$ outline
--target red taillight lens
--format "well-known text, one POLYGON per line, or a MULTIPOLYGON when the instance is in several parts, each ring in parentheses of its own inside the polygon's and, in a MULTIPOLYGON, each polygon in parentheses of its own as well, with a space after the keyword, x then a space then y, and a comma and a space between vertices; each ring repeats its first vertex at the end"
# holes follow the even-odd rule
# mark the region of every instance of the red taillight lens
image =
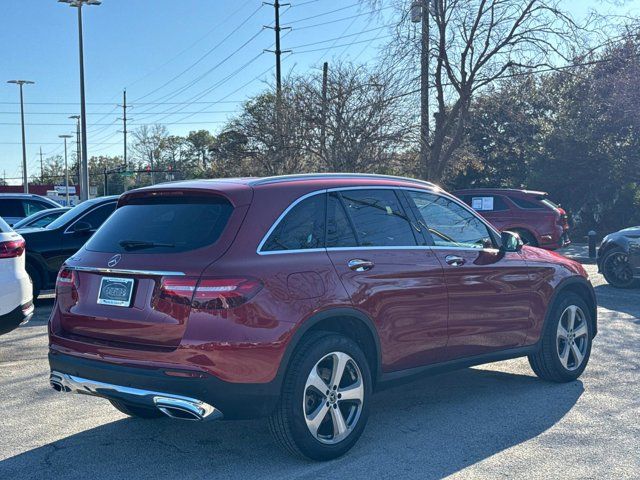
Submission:
POLYGON ((0 242, 0 258, 13 258, 20 257, 24 253, 25 249, 25 241, 22 239, 18 240, 14 240, 10 241, 0 242))
POLYGON ((72 270, 68 268, 62 268, 59 272, 56 281, 56 295, 60 296, 60 294, 70 294, 73 302, 77 302, 78 298, 78 294, 76 284, 76 273, 72 270))
POLYGON ((192 278, 165 278, 162 283, 160 296, 165 300, 170 300, 175 303, 190 304, 193 308, 203 310, 221 310, 234 308, 247 302, 257 294, 262 287, 262 283, 258 280, 246 278, 204 278, 199 280, 192 278))

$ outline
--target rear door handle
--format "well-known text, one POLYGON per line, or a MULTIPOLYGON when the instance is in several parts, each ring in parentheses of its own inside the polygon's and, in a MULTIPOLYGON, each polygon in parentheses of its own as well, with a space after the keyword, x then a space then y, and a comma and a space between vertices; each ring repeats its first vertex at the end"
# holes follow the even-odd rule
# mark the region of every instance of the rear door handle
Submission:
POLYGON ((449 255, 445 257, 445 259, 446 263, 451 266, 461 266, 465 264, 466 260, 462 257, 454 255, 449 255))
POLYGON ((375 264, 371 261, 360 259, 353 259, 348 262, 348 267, 352 270, 359 272, 367 271, 373 268, 375 264))

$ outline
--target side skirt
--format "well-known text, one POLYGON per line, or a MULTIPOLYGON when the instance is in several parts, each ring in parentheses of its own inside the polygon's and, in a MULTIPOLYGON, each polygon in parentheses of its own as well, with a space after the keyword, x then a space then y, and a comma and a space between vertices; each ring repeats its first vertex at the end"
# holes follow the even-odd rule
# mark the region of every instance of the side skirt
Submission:
POLYGON ((539 348, 538 344, 506 350, 505 350, 469 357, 403 370, 385 373, 380 376, 376 385, 376 391, 387 389, 400 384, 412 381, 420 377, 433 375, 483 364, 527 356, 537 352, 539 348))

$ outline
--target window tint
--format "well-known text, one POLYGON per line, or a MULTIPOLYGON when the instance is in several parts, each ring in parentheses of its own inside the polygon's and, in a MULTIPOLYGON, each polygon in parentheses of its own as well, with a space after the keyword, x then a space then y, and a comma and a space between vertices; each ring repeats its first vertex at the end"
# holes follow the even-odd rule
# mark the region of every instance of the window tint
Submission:
MULTIPOLYGON (((92 251, 134 254, 145 253, 175 253, 198 249, 216 242, 223 233, 233 209, 232 205, 222 197, 166 197, 133 199, 127 204, 117 209, 85 246, 92 251), (130 241, 129 245, 120 245, 124 241, 130 241)), ((109 205, 112 212, 115 203, 109 205)))
POLYGON ((486 195, 472 195, 464 197, 463 201, 477 211, 504 211, 509 210, 509 207, 502 196, 486 195))
POLYGON ((21 201, 17 199, 0 199, 0 216, 5 217, 25 217, 24 210, 23 206, 21 201))
POLYGON ((88 213, 84 216, 79 219, 78 221, 87 223, 91 225, 91 229, 94 230, 98 229, 116 209, 116 201, 97 208, 88 213))
POLYGON ((326 243, 327 247, 353 247, 357 246, 357 242, 355 234, 343 207, 340 199, 336 193, 330 193, 328 197, 327 206, 327 239, 326 243))
POLYGON ((46 209, 50 207, 43 203, 35 201, 31 201, 25 200, 23 203, 25 214, 27 216, 29 216, 35 213, 46 209))
POLYGON ((37 219, 29 224, 29 227, 40 228, 44 228, 54 220, 61 214, 59 213, 54 213, 52 214, 48 214, 41 217, 37 219))
POLYGON ((408 192, 410 198, 412 198, 424 222, 427 226, 436 246, 451 246, 482 249, 492 244, 491 236, 487 227, 482 221, 470 212, 448 198, 432 194, 416 192, 408 192))
POLYGON ((540 209, 544 207, 538 203, 534 202, 520 198, 516 197, 509 197, 512 202, 519 207, 523 209, 540 209))
POLYGON ((356 237, 360 246, 413 246, 417 245, 410 219, 406 215, 394 190, 379 189, 371 190, 348 190, 340 192, 348 214, 352 221, 356 231, 356 237))
POLYGON ((284 218, 280 221, 263 246, 261 251, 304 250, 304 249, 323 248, 324 242, 325 206, 325 195, 319 194, 303 200, 290 210, 284 218))

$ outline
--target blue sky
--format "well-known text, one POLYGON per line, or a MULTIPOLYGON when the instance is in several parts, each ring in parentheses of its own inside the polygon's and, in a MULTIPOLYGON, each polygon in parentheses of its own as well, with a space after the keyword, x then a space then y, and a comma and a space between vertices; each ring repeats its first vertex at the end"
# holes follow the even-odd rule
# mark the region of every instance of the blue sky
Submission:
MULTIPOLYGON (((120 102, 123 88, 127 87, 131 130, 141 123, 164 123, 173 134, 185 134, 192 130, 204 128, 217 131, 247 97, 265 88, 265 82, 274 80, 274 56, 262 50, 273 47, 273 31, 262 28, 273 21, 273 8, 256 0, 104 0, 102 6, 84 8, 85 54, 89 150, 90 155, 122 153, 121 112, 116 106, 120 102)), ((78 112, 78 68, 76 10, 52 0, 3 0, 3 11, 0 22, 0 177, 4 173, 11 183, 19 183, 21 159, 18 94, 17 87, 4 82, 16 78, 34 80, 36 85, 25 87, 29 176, 39 172, 39 147, 46 156, 61 153, 62 149, 58 135, 74 132, 74 123, 66 117, 78 112)), ((353 0, 288 0, 292 7, 282 7, 282 24, 294 27, 290 32, 283 32, 283 49, 293 49, 294 54, 284 56, 283 71, 301 73, 337 57, 363 62, 374 59, 387 31, 389 9, 372 18, 353 0)), ((577 16, 602 3, 595 0, 568 0, 565 5, 577 16)), ((628 1, 624 9, 638 8, 640 0, 628 1)))

